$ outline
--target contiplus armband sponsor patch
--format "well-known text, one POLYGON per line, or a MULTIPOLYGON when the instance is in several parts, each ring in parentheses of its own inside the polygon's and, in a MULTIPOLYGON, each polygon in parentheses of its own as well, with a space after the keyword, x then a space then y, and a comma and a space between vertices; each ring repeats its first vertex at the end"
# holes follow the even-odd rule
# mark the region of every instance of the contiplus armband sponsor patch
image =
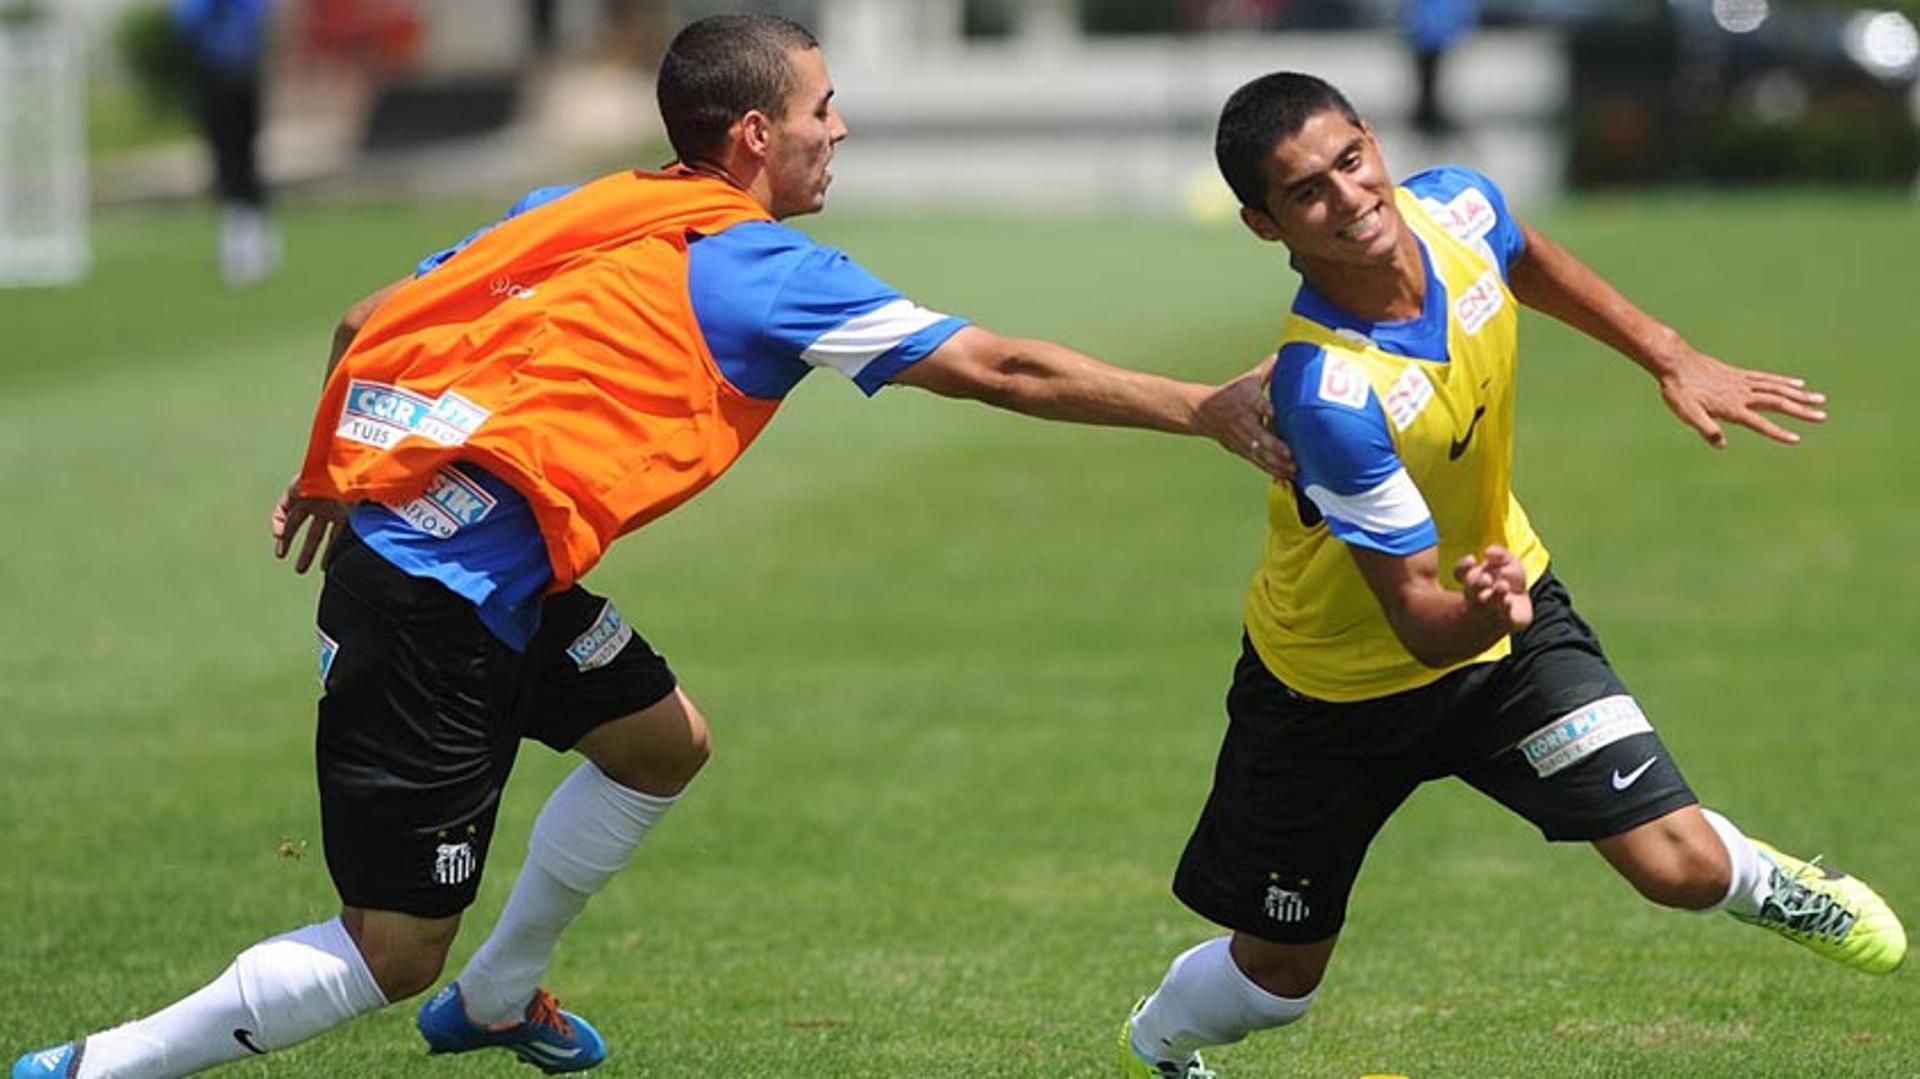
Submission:
POLYGON ((1517 748, 1540 777, 1545 778, 1558 772, 1612 743, 1639 733, 1651 733, 1653 728, 1632 696, 1621 694, 1600 699, 1556 720, 1521 740, 1517 748))
POLYGON ((567 653, 581 672, 589 671, 604 666, 612 661, 634 636, 634 630, 623 619, 612 602, 607 600, 592 625, 568 646, 567 653))
POLYGON ((1487 271, 1453 302, 1454 316, 1465 332, 1470 335, 1475 333, 1500 311, 1505 302, 1505 295, 1497 275, 1492 271, 1487 271))
POLYGON ((339 650, 339 644, 323 630, 316 627, 316 632, 319 655, 319 664, 318 675, 322 690, 326 687, 331 668, 339 650))
POLYGON ((336 436, 384 449, 413 434, 445 446, 455 446, 463 444, 492 413, 450 391, 433 400, 393 385, 355 380, 350 382, 336 436))
POLYGON ((1370 386, 1363 373, 1355 365, 1329 355, 1323 363, 1318 393, 1320 399, 1355 409, 1363 409, 1366 404, 1370 386))
POLYGON ((1390 389, 1383 400, 1384 409, 1397 430, 1405 431, 1434 396, 1433 385, 1422 369, 1416 366, 1408 366, 1390 389))
POLYGON ((455 468, 441 468, 431 479, 427 491, 408 503, 389 506, 391 510, 419 531, 444 539, 484 519, 497 505, 497 498, 455 468))

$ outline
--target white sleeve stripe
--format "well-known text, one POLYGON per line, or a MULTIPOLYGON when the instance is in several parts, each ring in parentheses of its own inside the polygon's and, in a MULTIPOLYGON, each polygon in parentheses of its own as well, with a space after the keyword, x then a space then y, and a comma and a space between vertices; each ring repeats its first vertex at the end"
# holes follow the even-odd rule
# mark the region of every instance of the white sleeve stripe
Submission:
POLYGON ((802 353, 802 359, 810 365, 832 367, 850 377, 855 377, 872 360, 888 352, 912 336, 949 317, 923 308, 903 298, 851 319, 821 336, 802 353))
POLYGON ((1429 507, 1403 466, 1386 480, 1369 490, 1351 495, 1340 495, 1318 485, 1310 485, 1305 489, 1308 496, 1326 517, 1340 520, 1370 533, 1389 533, 1419 526, 1431 518, 1429 507))

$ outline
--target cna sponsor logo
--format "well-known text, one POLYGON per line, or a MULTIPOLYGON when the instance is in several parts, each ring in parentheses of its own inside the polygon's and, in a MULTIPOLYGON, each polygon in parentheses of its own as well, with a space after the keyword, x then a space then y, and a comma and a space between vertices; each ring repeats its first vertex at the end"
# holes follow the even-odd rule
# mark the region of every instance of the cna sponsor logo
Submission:
POLYGON ((427 491, 411 502, 390 507, 399 516, 420 531, 441 539, 449 538, 464 528, 482 521, 497 505, 497 499, 457 469, 441 468, 431 479, 427 491))
POLYGON ((1599 699, 1557 720, 1522 739, 1517 748, 1541 778, 1548 777, 1588 756, 1607 745, 1635 734, 1652 732, 1651 726, 1637 702, 1630 695, 1621 694, 1599 699))
POLYGON ((354 380, 349 385, 337 436, 378 448, 387 449, 409 435, 417 435, 444 446, 461 446, 492 413, 450 391, 434 400, 392 385, 354 380))
POLYGON ((1365 408, 1370 387, 1363 373, 1353 364, 1334 356, 1329 356, 1323 361, 1318 395, 1321 399, 1356 410, 1365 408))
POLYGON ((1455 300, 1453 306, 1454 317, 1468 335, 1474 334, 1503 308, 1505 301, 1505 294, 1495 273, 1489 270, 1455 300))
POLYGON ((591 626, 568 646, 567 653, 579 669, 584 672, 604 666, 612 661, 634 636, 633 629, 623 619, 611 601, 607 601, 591 626))
POLYGON ((1423 371, 1417 366, 1409 365, 1389 390, 1383 401, 1384 408, 1397 430, 1404 431, 1417 417, 1434 396, 1434 390, 1431 382, 1423 371))

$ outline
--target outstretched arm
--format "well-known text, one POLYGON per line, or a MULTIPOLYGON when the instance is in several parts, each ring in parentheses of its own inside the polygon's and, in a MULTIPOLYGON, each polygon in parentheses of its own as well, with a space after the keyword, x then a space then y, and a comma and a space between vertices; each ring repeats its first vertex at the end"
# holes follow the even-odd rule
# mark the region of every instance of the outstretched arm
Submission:
POLYGON ((1272 359, 1219 386, 1206 386, 1110 365, 1063 346, 1042 340, 1007 338, 970 325, 956 333, 936 349, 895 376, 894 381, 950 397, 971 399, 1038 418, 1092 424, 1143 428, 1178 434, 1205 435, 1271 474, 1285 478, 1293 473, 1291 455, 1272 429, 1272 411, 1264 389, 1272 359))
POLYGON ((1568 251, 1529 226, 1521 224, 1526 250, 1509 268, 1510 283, 1518 300, 1571 326, 1627 356, 1656 378, 1667 407, 1717 449, 1727 444, 1721 422, 1737 423, 1784 444, 1798 443, 1800 436, 1772 421, 1767 412, 1816 423, 1825 419, 1824 395, 1806 389, 1803 378, 1735 367, 1693 348, 1677 331, 1642 311, 1568 251))
POLYGON ((1348 546, 1351 554, 1401 642, 1418 661, 1430 667, 1447 667, 1481 654, 1495 642, 1530 625, 1533 613, 1522 563, 1504 547, 1490 545, 1481 557, 1463 556, 1453 568, 1453 574, 1462 591, 1447 591, 1438 580, 1437 548, 1429 547, 1410 555, 1395 555, 1361 546, 1348 546))
MULTIPOLYGON (((305 574, 320 552, 330 548, 346 518, 348 508, 336 500, 299 497, 297 476, 279 496, 270 514, 270 532, 274 541, 274 556, 284 560, 298 540, 301 544, 294 561, 294 572, 305 574), (299 540, 302 527, 307 529, 304 540, 299 540)), ((382 303, 408 281, 410 277, 392 283, 368 295, 348 308, 336 326, 323 377, 323 385, 349 348, 360 330, 382 303)))

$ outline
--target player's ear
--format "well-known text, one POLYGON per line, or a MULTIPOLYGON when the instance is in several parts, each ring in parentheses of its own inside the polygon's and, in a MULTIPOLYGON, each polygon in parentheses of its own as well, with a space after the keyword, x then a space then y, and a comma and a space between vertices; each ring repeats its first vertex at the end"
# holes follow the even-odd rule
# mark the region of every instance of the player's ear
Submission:
POLYGON ((750 109, 734 123, 734 136, 753 157, 765 159, 770 149, 772 124, 765 113, 757 109, 750 109))
POLYGON ((1261 240, 1269 242, 1281 242, 1283 239, 1277 222, 1265 211, 1242 206, 1240 210, 1240 218, 1243 224, 1261 240))

